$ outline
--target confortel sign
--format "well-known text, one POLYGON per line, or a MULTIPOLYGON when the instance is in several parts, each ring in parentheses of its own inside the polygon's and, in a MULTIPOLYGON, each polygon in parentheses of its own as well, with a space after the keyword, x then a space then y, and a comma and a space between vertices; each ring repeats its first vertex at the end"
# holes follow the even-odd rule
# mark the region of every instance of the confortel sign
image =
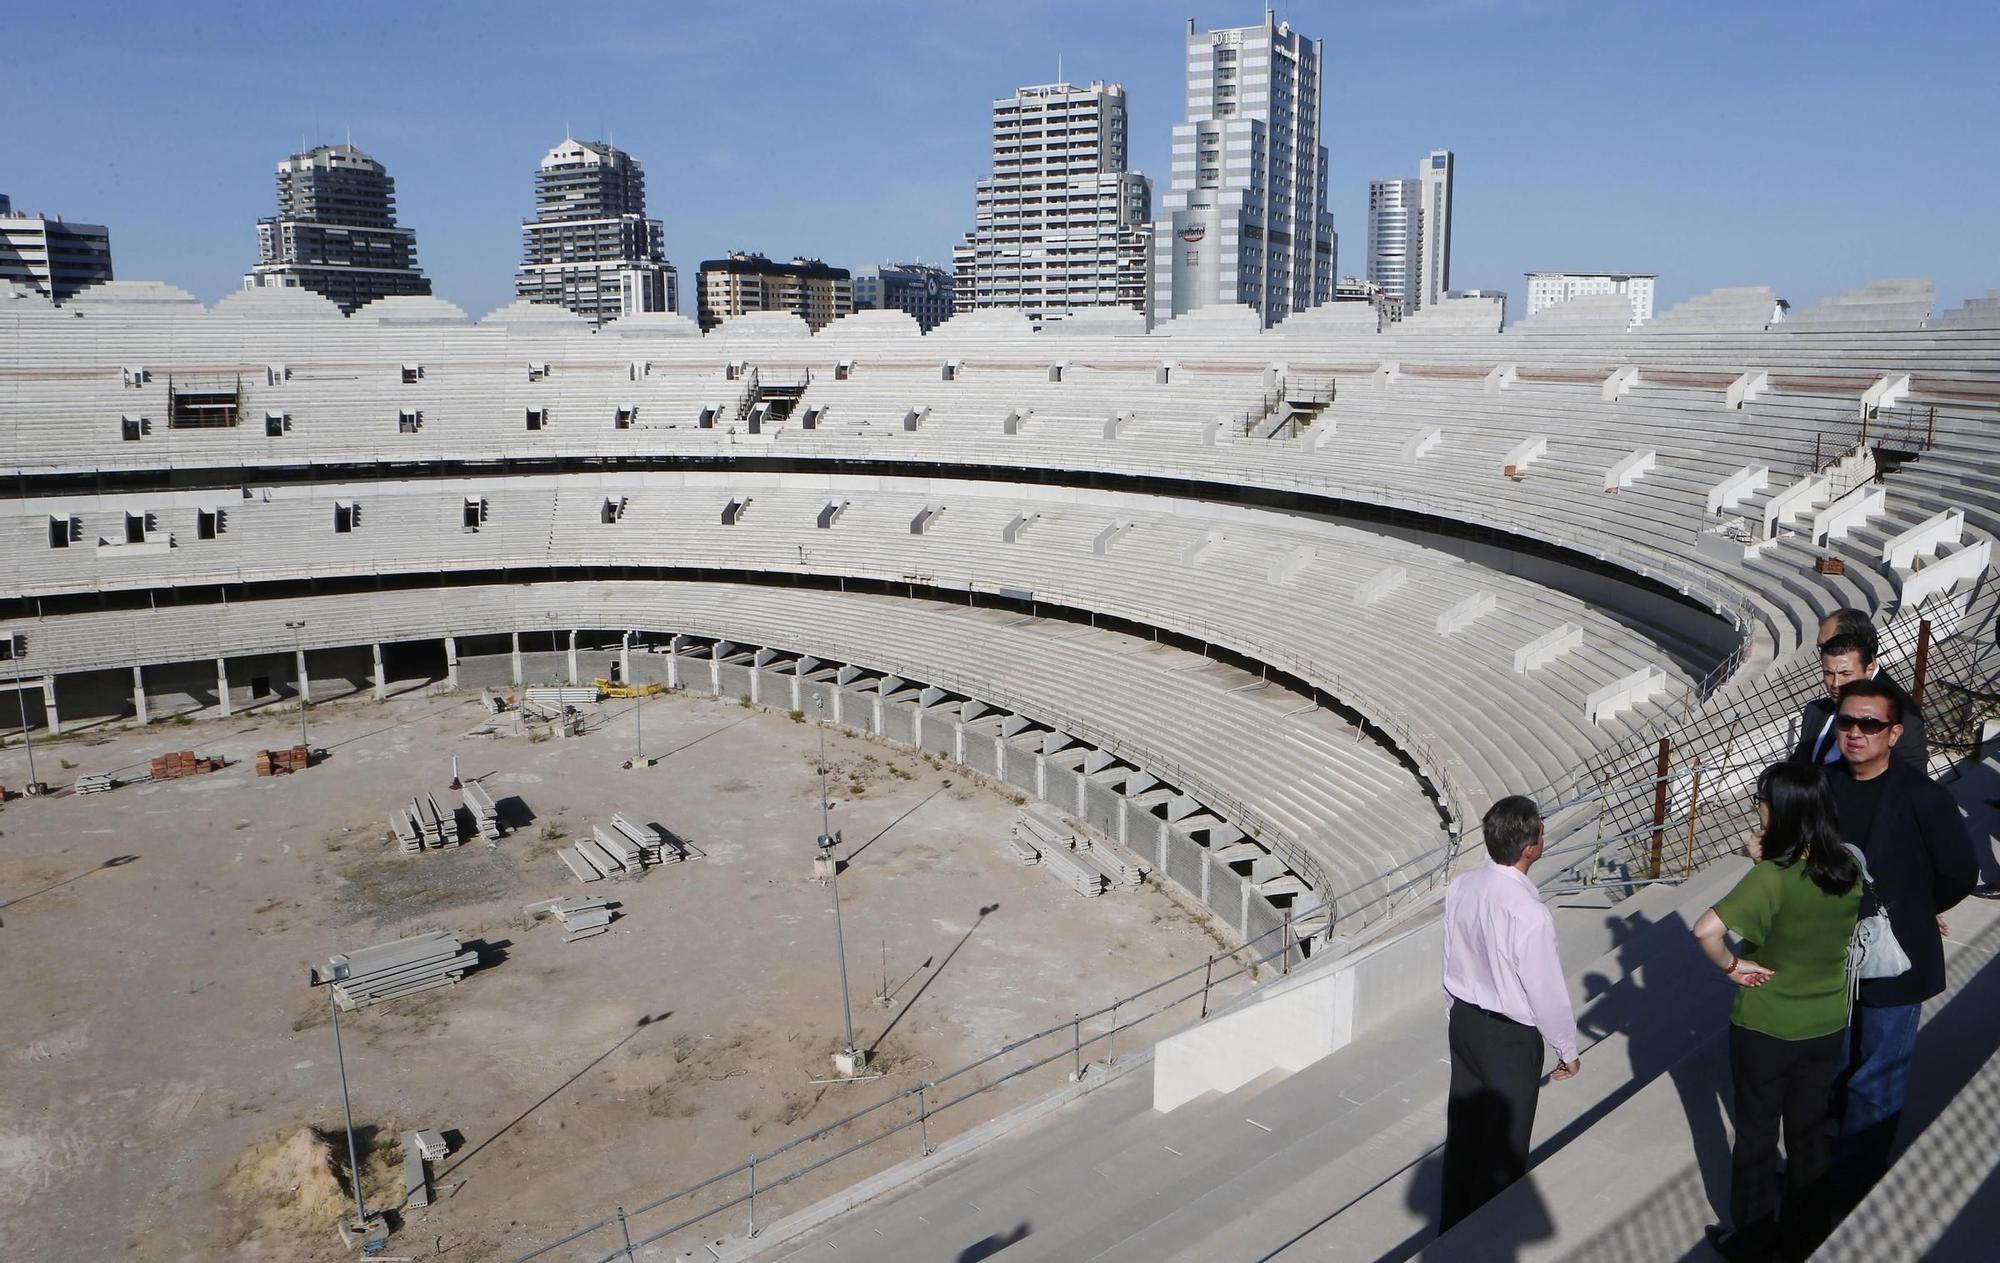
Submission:
POLYGON ((1195 224, 1183 228, 1179 234, 1181 241, 1190 244, 1199 243, 1205 237, 1205 225, 1195 224))

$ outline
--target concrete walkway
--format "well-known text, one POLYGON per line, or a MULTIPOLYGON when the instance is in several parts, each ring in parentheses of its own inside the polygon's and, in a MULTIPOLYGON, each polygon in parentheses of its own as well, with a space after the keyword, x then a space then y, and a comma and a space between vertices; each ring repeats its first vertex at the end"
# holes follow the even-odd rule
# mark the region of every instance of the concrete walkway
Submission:
MULTIPOLYGON (((802 1235, 733 1257, 796 1260, 863 1257, 888 1263, 1077 1261, 1354 1260, 1706 1260, 1702 1231, 1726 1207, 1730 1133, 1725 1034, 1731 986, 1700 958, 1687 928, 1742 872, 1741 860, 1707 868, 1684 886, 1658 886, 1616 907, 1560 905, 1555 913, 1585 1041, 1584 1074, 1542 1092, 1531 1175, 1441 1241, 1434 1236, 1447 1076, 1442 1002, 1419 995, 1404 1015, 1292 1076, 1274 1074, 1162 1115, 1151 1110, 1150 1073, 1134 1073, 971 1155, 802 1235)), ((2000 1020, 2000 970, 1984 968, 2000 948, 2000 905, 1973 900, 1951 914, 1950 990, 1928 1007, 1905 1136, 1918 1137, 1895 1173, 1825 1250, 1828 1260, 1959 1257, 1967 1222, 2000 1199, 2000 1071, 1989 1064, 2000 1020), (1897 1252, 1884 1252, 1883 1231, 1898 1238, 1897 1252)), ((1955 783, 1988 866, 2000 765, 1990 761, 1955 783)))

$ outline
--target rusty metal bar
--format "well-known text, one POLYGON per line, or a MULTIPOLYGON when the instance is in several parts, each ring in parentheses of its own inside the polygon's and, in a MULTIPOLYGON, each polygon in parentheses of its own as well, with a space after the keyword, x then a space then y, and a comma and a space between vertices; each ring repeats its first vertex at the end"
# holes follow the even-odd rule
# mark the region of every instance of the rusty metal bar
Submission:
POLYGON ((1693 774, 1688 815, 1686 852, 1683 871, 1683 877, 1691 877, 1694 865, 1696 838, 1698 826, 1701 785, 1704 767, 1701 762, 1697 761, 1693 774))
POLYGON ((1931 621, 1927 618, 1920 620, 1913 678, 1909 694, 1914 706, 1921 710, 1927 679, 1931 641, 1931 621))
POLYGON ((1655 786, 1655 795, 1650 847, 1648 877, 1657 879, 1661 874, 1663 855, 1663 837, 1667 818, 1668 796, 1667 778, 1671 764, 1671 738, 1663 737, 1659 739, 1655 786))

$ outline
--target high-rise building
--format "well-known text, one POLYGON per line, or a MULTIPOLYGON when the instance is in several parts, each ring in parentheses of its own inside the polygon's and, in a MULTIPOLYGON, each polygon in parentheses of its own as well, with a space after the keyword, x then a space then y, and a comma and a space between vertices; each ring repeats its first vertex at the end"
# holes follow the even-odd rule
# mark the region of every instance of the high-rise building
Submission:
POLYGON ((1396 301, 1400 313, 1416 310, 1423 270, 1421 260, 1423 241, 1420 180, 1414 179, 1373 180, 1370 187, 1367 233, 1367 280, 1396 301))
POLYGON ((516 276, 516 297, 535 303, 557 304, 598 323, 639 312, 678 311, 677 272, 665 261, 662 221, 645 217, 645 178, 640 164, 625 152, 607 144, 566 139, 543 156, 535 176, 536 216, 523 224, 525 258, 516 276))
POLYGON ((1094 82, 1083 88, 1066 82, 1021 87, 1011 97, 994 100, 992 108, 992 175, 976 181, 975 226, 953 252, 958 308, 1019 307, 1035 321, 1056 320, 1076 308, 1118 305, 1148 311, 1151 183, 1142 173, 1127 171, 1127 101, 1122 85, 1094 82))
POLYGON ((798 314, 814 332, 853 310, 853 282, 848 270, 830 267, 818 259, 796 257, 783 264, 756 253, 732 252, 725 259, 702 262, 698 274, 698 319, 701 330, 708 331, 729 317, 762 311, 787 311, 798 314))
POLYGON ((1428 154, 1420 171, 1421 270, 1418 291, 1418 306, 1430 306, 1441 302, 1450 290, 1452 207, 1454 156, 1450 150, 1436 149, 1428 154))
POLYGON ((1526 273, 1528 291, 1526 316, 1531 317, 1545 308, 1578 296, 1614 293, 1626 294, 1630 299, 1634 325, 1641 323, 1653 317, 1656 274, 1615 274, 1547 271, 1526 273))
POLYGON ((1154 227, 1154 312, 1161 320, 1212 304, 1244 303, 1259 311, 1266 325, 1332 298, 1338 242, 1326 203, 1329 164, 1319 131, 1323 47, 1276 21, 1270 8, 1259 25, 1199 33, 1187 22, 1187 118, 1173 129, 1173 182, 1154 227))
POLYGON ((940 268, 919 263, 887 264, 858 271, 853 276, 854 310, 881 309, 902 310, 915 318, 921 331, 928 332, 954 313, 954 280, 951 274, 940 268))
POLYGON ((114 279, 108 230, 104 225, 74 223, 37 214, 13 213, 10 199, 0 194, 0 283, 13 282, 32 289, 58 304, 86 286, 114 279))
POLYGON ((350 144, 320 147, 288 157, 277 168, 278 215, 258 220, 259 262, 245 277, 245 288, 268 286, 301 287, 324 295, 346 313, 386 295, 430 295, 430 282, 417 267, 414 231, 396 225, 394 183, 383 165, 350 144))

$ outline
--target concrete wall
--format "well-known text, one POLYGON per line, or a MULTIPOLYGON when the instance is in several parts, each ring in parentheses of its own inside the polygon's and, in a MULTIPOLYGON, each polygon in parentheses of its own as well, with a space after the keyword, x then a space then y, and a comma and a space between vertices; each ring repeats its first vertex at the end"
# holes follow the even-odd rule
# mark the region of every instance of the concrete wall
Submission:
POLYGON ((1326 1056, 1415 1003, 1444 1003, 1436 972, 1442 949, 1442 923, 1434 919, 1383 942, 1275 985, 1253 1002, 1162 1040, 1154 1051, 1154 1109, 1167 1112, 1210 1091, 1228 1092, 1272 1070, 1297 1071, 1326 1056))

